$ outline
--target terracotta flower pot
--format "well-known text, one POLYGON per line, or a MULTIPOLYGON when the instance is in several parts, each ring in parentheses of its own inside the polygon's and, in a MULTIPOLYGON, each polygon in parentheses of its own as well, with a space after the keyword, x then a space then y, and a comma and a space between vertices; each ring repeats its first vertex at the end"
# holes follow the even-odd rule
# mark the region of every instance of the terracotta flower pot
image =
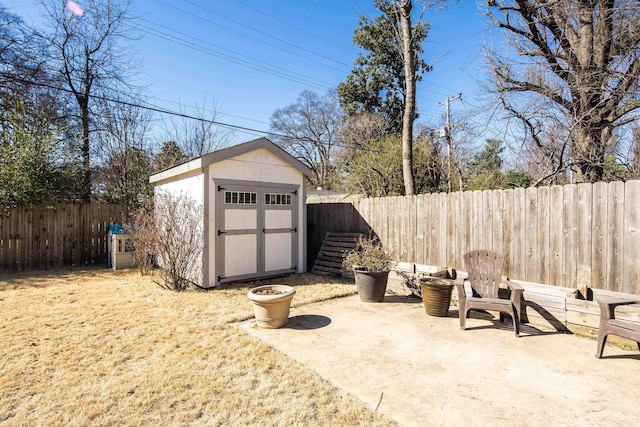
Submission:
POLYGON ((296 292, 293 288, 287 285, 264 285, 250 290, 247 295, 253 305, 257 325, 262 328, 279 328, 287 324, 290 310, 291 301, 296 292))
POLYGON ((454 285, 452 280, 428 277, 420 278, 421 289, 423 302, 426 313, 429 315, 437 317, 447 317, 449 308, 451 301, 452 293, 454 285))
POLYGON ((377 272, 372 272, 354 269, 355 280, 357 288, 361 301, 366 302, 383 302, 386 290, 389 271, 377 272))

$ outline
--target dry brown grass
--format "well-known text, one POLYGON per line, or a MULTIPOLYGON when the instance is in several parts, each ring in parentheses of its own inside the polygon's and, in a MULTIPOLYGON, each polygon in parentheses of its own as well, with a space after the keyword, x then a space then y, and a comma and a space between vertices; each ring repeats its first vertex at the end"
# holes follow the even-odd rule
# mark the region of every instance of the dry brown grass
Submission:
MULTIPOLYGON (((353 397, 342 393, 304 367, 247 334, 229 322, 252 318, 252 308, 245 295, 256 283, 236 285, 215 290, 178 293, 163 290, 135 271, 113 272, 103 268, 47 273, 11 275, 0 280, 0 425, 50 426, 97 425, 390 425, 389 420, 367 409, 353 397)), ((311 275, 286 278, 297 290, 293 306, 354 293, 353 284, 311 275)))

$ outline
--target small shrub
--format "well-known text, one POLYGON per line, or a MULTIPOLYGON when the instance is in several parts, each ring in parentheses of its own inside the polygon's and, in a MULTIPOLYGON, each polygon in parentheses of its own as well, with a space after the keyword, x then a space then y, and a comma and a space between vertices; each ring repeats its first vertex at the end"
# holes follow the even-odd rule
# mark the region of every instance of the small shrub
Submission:
POLYGON ((349 270, 355 267, 371 272, 389 271, 392 259, 389 253, 381 245, 378 238, 364 238, 360 237, 356 248, 348 252, 343 261, 343 267, 349 270))
POLYGON ((406 271, 396 270, 396 272, 402 279, 401 285, 403 289, 418 297, 422 297, 422 291, 419 279, 416 275, 405 272, 406 271))
POLYGON ((132 227, 131 231, 133 238, 134 250, 133 254, 134 262, 143 277, 150 274, 154 266, 155 240, 155 226, 153 216, 153 205, 148 205, 137 210, 133 215, 131 221, 132 227))
MULTIPOLYGON (((421 279, 426 279, 430 278, 435 279, 440 279, 449 281, 454 279, 457 277, 457 273, 455 269, 443 269, 425 276, 426 275, 418 275, 399 270, 395 271, 402 279, 401 286, 412 294, 418 297, 422 297, 422 292, 421 279)), ((437 281, 432 282, 436 284, 443 282, 437 281)))
POLYGON ((135 230, 134 234, 135 260, 142 274, 147 274, 155 262, 160 268, 160 281, 156 282, 163 288, 183 292, 201 279, 202 258, 204 243, 203 206, 185 194, 160 193, 156 195, 154 208, 141 210, 134 218, 135 230))

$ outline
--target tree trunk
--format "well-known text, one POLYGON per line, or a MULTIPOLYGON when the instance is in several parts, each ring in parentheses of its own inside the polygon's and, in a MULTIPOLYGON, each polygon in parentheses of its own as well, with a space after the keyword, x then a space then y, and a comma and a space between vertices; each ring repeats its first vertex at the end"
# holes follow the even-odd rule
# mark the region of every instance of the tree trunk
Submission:
POLYGON ((85 96, 78 99, 80 104, 81 114, 82 142, 81 140, 82 166, 82 176, 81 180, 82 184, 81 193, 81 197, 84 202, 89 202, 91 197, 91 180, 90 157, 90 141, 89 137, 90 131, 90 123, 89 114, 88 97, 85 96))
POLYGON ((415 117, 416 70, 416 63, 412 46, 411 20, 412 0, 402 0, 400 8, 400 16, 402 35, 402 45, 405 73, 405 102, 403 119, 402 142, 403 173, 405 192, 406 196, 415 194, 413 171, 412 144, 413 140, 413 125, 415 117))
POLYGON ((606 138, 607 131, 593 130, 577 128, 575 131, 574 156, 578 161, 579 170, 576 183, 594 183, 602 180, 604 173, 606 138))

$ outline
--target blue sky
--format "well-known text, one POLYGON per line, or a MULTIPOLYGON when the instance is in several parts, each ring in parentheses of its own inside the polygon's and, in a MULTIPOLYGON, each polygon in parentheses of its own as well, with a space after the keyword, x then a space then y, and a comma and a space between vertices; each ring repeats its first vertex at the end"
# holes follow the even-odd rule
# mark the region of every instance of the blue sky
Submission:
MULTIPOLYGON (((377 16, 372 0, 212 0, 132 0, 132 13, 142 18, 140 22, 141 38, 135 42, 131 52, 140 56, 140 79, 146 83, 149 102, 167 109, 192 113, 194 105, 212 107, 214 98, 219 112, 218 121, 268 131, 270 115, 277 109, 294 102, 301 91, 308 89, 321 93, 343 81, 351 69, 358 52, 351 42, 360 15, 377 16)), ((488 22, 474 1, 464 0, 443 11, 427 11, 426 17, 432 28, 424 45, 425 59, 435 67, 418 85, 417 99, 422 121, 434 125, 443 123, 444 107, 437 105, 447 97, 463 92, 463 101, 451 104, 454 114, 475 105, 479 81, 485 80, 481 50, 488 22)), ((40 9, 37 1, 0 1, 11 11, 37 26, 40 9)), ((256 136, 236 132, 236 143, 251 139, 256 136)))

